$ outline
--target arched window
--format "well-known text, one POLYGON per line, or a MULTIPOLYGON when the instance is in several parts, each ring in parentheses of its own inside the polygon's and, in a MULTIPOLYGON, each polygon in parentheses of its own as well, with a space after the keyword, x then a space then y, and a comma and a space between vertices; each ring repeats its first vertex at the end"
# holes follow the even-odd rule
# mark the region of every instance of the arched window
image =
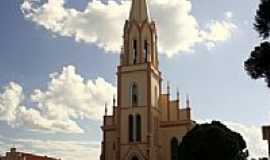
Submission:
POLYGON ((178 160, 178 142, 177 138, 173 137, 175 138, 172 138, 171 143, 171 160, 178 160))
POLYGON ((141 140, 141 117, 138 113, 136 116, 130 115, 129 114, 128 122, 129 120, 128 125, 129 125, 128 128, 129 138, 129 142, 140 142, 141 140))
POLYGON ((138 106, 138 88, 136 84, 134 83, 131 88, 131 104, 134 108, 134 106, 138 106))
POLYGON ((129 131, 129 142, 133 142, 133 136, 134 136, 133 134, 134 130, 133 132, 134 128, 133 122, 134 123, 133 119, 133 115, 129 115, 129 127, 128 125, 129 131))
POLYGON ((147 62, 148 56, 148 43, 146 39, 144 42, 144 61, 147 62))
POLYGON ((141 116, 140 115, 136 115, 136 141, 139 142, 141 141, 141 116))
POLYGON ((137 40, 133 40, 133 64, 136 64, 137 62, 137 40))

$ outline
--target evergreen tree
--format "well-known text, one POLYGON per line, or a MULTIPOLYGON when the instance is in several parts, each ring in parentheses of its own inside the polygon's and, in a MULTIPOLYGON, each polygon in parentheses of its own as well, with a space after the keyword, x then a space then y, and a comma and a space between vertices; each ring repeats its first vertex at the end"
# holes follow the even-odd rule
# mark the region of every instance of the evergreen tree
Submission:
POLYGON ((191 131, 187 133, 179 147, 179 160, 247 160, 248 155, 248 151, 246 149, 246 144, 244 140, 240 134, 231 130, 221 123, 214 120, 211 124, 203 124, 195 126, 191 131))
MULTIPOLYGON (((249 59, 245 61, 245 68, 249 75, 254 79, 264 78, 267 83, 269 88, 270 88, 270 43, 266 41, 262 43, 260 44, 262 45, 255 47, 255 48, 251 53, 251 55, 249 59)), ((257 13, 255 17, 255 23, 254 25, 255 29, 264 40, 268 39, 270 35, 270 0, 261 0, 261 2, 257 11, 257 13)))

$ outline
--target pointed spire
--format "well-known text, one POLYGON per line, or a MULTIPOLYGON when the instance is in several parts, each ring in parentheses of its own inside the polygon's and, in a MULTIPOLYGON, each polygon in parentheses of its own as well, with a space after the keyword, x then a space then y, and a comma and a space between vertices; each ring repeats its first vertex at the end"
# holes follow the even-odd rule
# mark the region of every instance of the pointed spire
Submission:
POLYGON ((132 0, 132 6, 131 8, 130 15, 129 19, 131 20, 135 20, 140 22, 144 22, 142 21, 146 20, 150 21, 150 16, 148 7, 147 2, 147 0, 132 0))

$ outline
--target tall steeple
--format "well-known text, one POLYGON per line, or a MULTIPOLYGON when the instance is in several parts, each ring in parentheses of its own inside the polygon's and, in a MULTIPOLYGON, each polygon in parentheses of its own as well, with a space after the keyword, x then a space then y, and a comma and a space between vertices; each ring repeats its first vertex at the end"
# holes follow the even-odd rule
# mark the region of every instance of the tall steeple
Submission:
MULTIPOLYGON (((159 69, 158 50, 158 41, 157 30, 154 19, 151 19, 147 4, 148 0, 132 0, 129 18, 125 21, 125 25, 123 31, 123 42, 120 57, 120 63, 117 69, 117 100, 113 97, 113 111, 111 116, 107 114, 107 104, 105 110, 105 114, 102 128, 103 132, 102 153, 99 160, 167 160, 174 159, 177 154, 177 145, 188 130, 194 126, 190 118, 190 108, 180 109, 180 96, 177 92, 178 101, 170 100, 170 96, 166 94, 162 94, 162 77, 159 69), (175 145, 171 146, 172 141, 175 145)), ((168 81, 167 91, 170 95, 170 86, 168 81)), ((191 106, 188 97, 187 99, 187 107, 191 106)))
POLYGON ((126 21, 124 29, 124 42, 123 47, 120 58, 121 66, 126 66, 144 64, 148 63, 152 65, 157 69, 159 64, 158 60, 157 41, 157 34, 155 24, 155 22, 150 19, 149 8, 148 10, 147 0, 132 0, 132 4, 130 12, 130 17, 126 21))
POLYGON ((130 15, 129 19, 132 20, 134 20, 140 22, 146 21, 144 20, 150 21, 150 16, 148 7, 147 2, 147 0, 132 0, 132 6, 130 11, 130 15))

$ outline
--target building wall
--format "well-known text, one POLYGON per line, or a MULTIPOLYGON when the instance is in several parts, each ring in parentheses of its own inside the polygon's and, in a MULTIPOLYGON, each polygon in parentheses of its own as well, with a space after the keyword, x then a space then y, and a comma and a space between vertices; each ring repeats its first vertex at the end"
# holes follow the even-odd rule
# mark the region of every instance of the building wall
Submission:
POLYGON ((121 75, 118 75, 121 77, 119 77, 122 83, 120 84, 121 86, 121 103, 120 101, 121 107, 131 107, 131 99, 130 95, 131 95, 130 89, 133 83, 136 83, 138 87, 138 96, 139 94, 138 101, 138 106, 146 106, 147 102, 147 82, 147 73, 146 68, 147 70, 147 65, 143 64, 142 65, 127 67, 125 67, 121 68, 121 75))
MULTIPOLYGON (((117 121, 114 123, 110 123, 114 121, 107 120, 108 124, 107 128, 111 126, 113 130, 104 131, 105 136, 104 141, 105 147, 105 160, 117 160, 117 134, 116 129, 121 126, 120 151, 120 160, 130 160, 129 158, 134 154, 140 155, 142 158, 142 160, 146 160, 148 155, 147 151, 149 148, 147 126, 147 107, 140 107, 132 108, 123 108, 116 111, 121 112, 122 118, 120 124, 117 123, 117 121), (142 118, 142 141, 139 143, 134 143, 130 144, 128 137, 128 114, 140 114, 142 118)), ((175 100, 169 109, 168 105, 163 106, 159 109, 154 107, 151 109, 152 115, 151 121, 152 133, 151 132, 152 140, 152 146, 150 152, 153 160, 164 160, 162 159, 170 160, 171 156, 171 148, 170 144, 173 137, 177 138, 180 143, 185 134, 195 125, 194 122, 189 119, 190 109, 184 109, 180 110, 176 105, 176 101, 175 100), (162 119, 162 112, 161 108, 166 108, 162 111, 166 110, 169 112, 175 114, 170 114, 169 120, 162 119), (180 113, 178 118, 176 113, 180 113)), ((109 119, 113 119, 113 117, 106 117, 109 119)), ((167 104, 166 102, 162 104, 167 104)), ((162 100, 159 101, 162 102, 162 100)))
POLYGON ((169 109, 168 105, 169 99, 168 94, 161 94, 160 96, 159 103, 160 117, 160 121, 168 121, 169 117, 168 113, 169 109))
POLYGON ((106 148, 104 148, 106 152, 105 157, 105 159, 110 159, 115 160, 116 158, 116 141, 117 143, 116 139, 117 141, 116 132, 114 131, 106 131, 104 137, 105 135, 105 141, 106 145, 104 147, 106 148))
POLYGON ((188 122, 185 124, 174 126, 177 123, 171 123, 171 124, 167 126, 165 125, 161 128, 160 129, 160 143, 162 144, 161 155, 162 159, 170 160, 171 158, 171 141, 173 137, 177 138, 179 143, 181 143, 182 139, 186 133, 191 129, 194 124, 188 122))
POLYGON ((151 97, 151 105, 155 107, 158 107, 158 103, 160 94, 160 78, 156 76, 152 73, 151 74, 151 94, 152 92, 151 97))

